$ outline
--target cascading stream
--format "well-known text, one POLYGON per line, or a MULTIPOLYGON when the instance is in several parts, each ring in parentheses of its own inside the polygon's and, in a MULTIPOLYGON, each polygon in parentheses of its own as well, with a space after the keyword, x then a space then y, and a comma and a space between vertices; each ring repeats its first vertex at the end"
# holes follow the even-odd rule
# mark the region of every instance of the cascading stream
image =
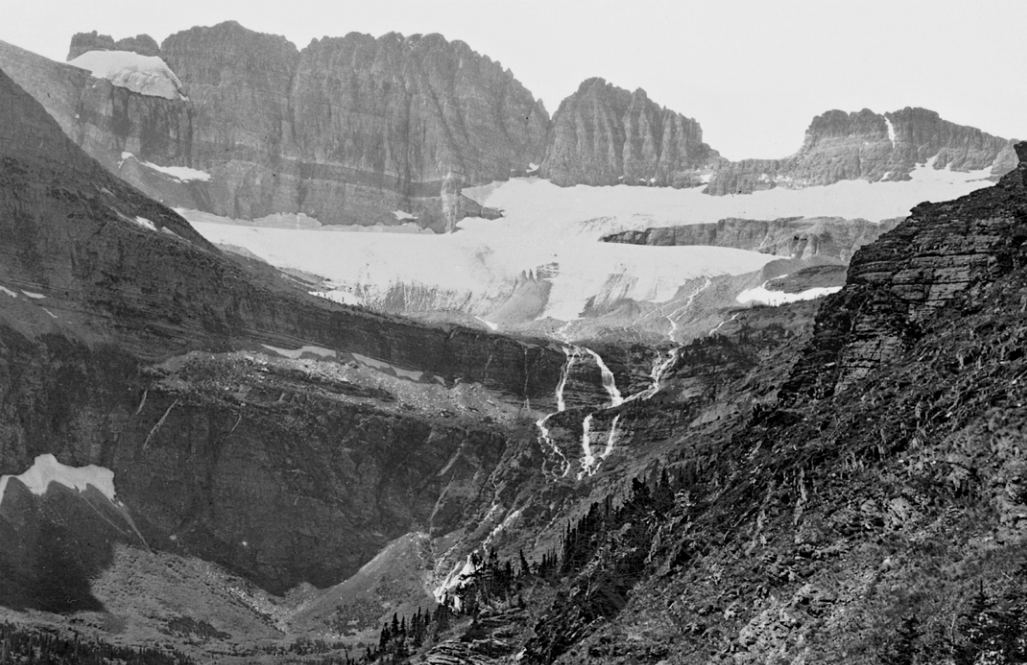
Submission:
POLYGON ((561 478, 566 476, 570 469, 570 462, 552 439, 547 423, 551 417, 566 410, 566 404, 564 396, 564 392, 570 371, 580 354, 577 347, 562 347, 567 359, 562 369, 560 379, 557 385, 555 394, 557 405, 557 411, 547 415, 535 422, 539 430, 540 440, 561 458, 563 465, 562 473, 553 475, 561 478))

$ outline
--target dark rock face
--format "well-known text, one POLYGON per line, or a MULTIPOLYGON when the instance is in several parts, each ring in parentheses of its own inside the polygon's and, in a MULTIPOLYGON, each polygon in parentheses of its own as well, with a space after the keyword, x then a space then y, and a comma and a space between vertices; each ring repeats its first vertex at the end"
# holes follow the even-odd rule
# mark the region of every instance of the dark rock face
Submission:
POLYGON ((796 188, 831 184, 844 180, 864 179, 872 182, 906 180, 915 166, 933 160, 933 167, 965 171, 992 168, 992 176, 1001 176, 1016 165, 1011 141, 987 134, 975 128, 957 125, 942 119, 934 111, 909 107, 882 115, 866 109, 853 113, 833 110, 813 118, 802 147, 793 157, 774 160, 746 160, 723 164, 705 191, 711 194, 749 193, 753 191, 778 187, 796 188))
POLYGON ((341 38, 328 38, 313 42, 301 53, 289 96, 293 115, 293 139, 300 155, 320 166, 313 168, 302 205, 322 212, 334 198, 371 199, 377 210, 406 210, 421 218, 443 216, 448 224, 457 220, 459 186, 504 179, 540 160, 549 118, 542 105, 501 66, 474 52, 464 42, 448 42, 439 35, 404 37, 393 33, 378 39, 353 33, 341 38), (345 179, 347 192, 332 191, 345 179), (343 179, 334 174, 352 172, 356 177, 343 179))
MULTIPOLYGON (((1027 165, 1022 160, 1016 170, 1004 176, 996 186, 978 191, 952 202, 920 204, 900 226, 858 252, 851 263, 845 290, 829 298, 818 313, 814 337, 790 384, 789 390, 821 399, 845 388, 894 357, 921 336, 924 323, 958 299, 970 302, 1000 277, 1025 265, 1027 234, 1027 165)), ((1027 161, 1027 144, 1017 144, 1019 159, 1027 161)))
POLYGON ((20 86, 41 103, 67 136, 108 170, 155 199, 192 209, 209 209, 211 205, 206 182, 183 182, 166 176, 142 164, 140 160, 162 165, 193 166, 191 153, 193 142, 193 109, 189 102, 139 94, 112 84, 106 80, 93 78, 85 70, 55 62, 0 41, 0 67, 20 86), (136 157, 127 159, 122 156, 127 151, 136 157))
POLYGON ((841 218, 784 218, 768 221, 727 218, 714 223, 650 228, 643 231, 627 231, 604 237, 602 241, 656 246, 697 245, 731 247, 805 260, 816 259, 831 259, 847 264, 858 248, 874 241, 882 234, 894 228, 900 220, 892 219, 874 223, 863 219, 849 220, 841 218))
MULTIPOLYGON (((358 33, 315 41, 301 51, 283 37, 252 32, 233 21, 210 27, 199 27, 169 36, 158 52, 184 84, 190 101, 166 103, 161 99, 117 102, 88 98, 92 79, 33 62, 31 56, 10 47, 0 50, 0 64, 57 118, 68 135, 109 168, 153 196, 169 203, 249 220, 278 212, 304 212, 327 224, 396 224, 395 210, 414 215, 422 226, 445 231, 470 212, 459 193, 461 188, 525 173, 530 163, 542 162, 549 117, 544 107, 507 70, 458 41, 450 42, 438 35, 403 37, 394 33, 378 39, 358 33), (162 166, 186 166, 210 173, 211 181, 186 183, 123 162, 122 150, 162 166)), ((77 35, 71 49, 113 48, 103 36, 77 35)))
POLYGON ((69 53, 66 59, 70 61, 82 54, 89 51, 100 50, 109 50, 130 51, 146 56, 155 56, 159 55, 160 48, 156 41, 148 35, 142 34, 132 37, 126 37, 115 42, 111 36, 98 34, 95 30, 89 33, 77 33, 72 38, 69 53))
POLYGON ((553 118, 545 159, 541 168, 542 175, 561 187, 577 184, 600 185, 628 184, 685 187, 701 183, 697 169, 719 162, 718 153, 702 142, 702 132, 698 122, 656 104, 640 88, 633 93, 609 84, 600 77, 583 81, 577 92, 563 101, 553 118))
POLYGON ((230 262, 175 214, 109 174, 68 140, 39 104, 0 72, 0 264, 0 461, 0 473, 22 473, 37 454, 52 453, 68 465, 98 464, 114 470, 118 492, 150 544, 214 559, 278 591, 305 579, 320 584, 344 579, 390 540, 420 525, 444 532, 463 520, 508 442, 511 429, 437 408, 457 384, 475 385, 519 408, 525 400, 550 405, 565 357, 547 346, 459 328, 433 328, 331 304, 303 294, 283 279, 230 262), (230 351, 261 352, 264 343, 290 349, 309 343, 338 358, 315 371, 303 360, 271 370, 230 351), (328 372, 345 366, 384 362, 408 369, 409 381, 392 370, 387 388, 366 387, 328 372), (174 356, 179 364, 171 370, 161 363, 174 356))

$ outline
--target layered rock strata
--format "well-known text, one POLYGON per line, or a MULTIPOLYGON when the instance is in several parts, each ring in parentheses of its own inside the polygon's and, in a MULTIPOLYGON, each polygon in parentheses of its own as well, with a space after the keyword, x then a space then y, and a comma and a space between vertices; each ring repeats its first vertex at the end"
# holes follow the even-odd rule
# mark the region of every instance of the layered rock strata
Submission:
POLYGON ((116 41, 109 35, 98 34, 95 30, 89 33, 77 33, 72 38, 67 61, 73 60, 84 53, 98 50, 121 51, 128 51, 147 56, 155 56, 159 55, 160 48, 156 41, 148 35, 142 34, 132 37, 127 37, 116 41))
POLYGON ((730 247, 807 260, 818 258, 847 263, 858 248, 874 241, 882 234, 894 228, 900 220, 890 219, 876 223, 861 219, 849 220, 835 217, 813 218, 794 217, 768 221, 728 218, 712 223, 650 228, 638 231, 626 231, 603 237, 602 241, 655 246, 696 245, 730 247))
POLYGON ((1003 275, 1024 266, 1027 261, 1027 142, 1015 146, 1020 160, 1018 168, 1004 176, 995 187, 978 190, 953 202, 921 204, 895 229, 857 252, 850 265, 845 288, 825 302, 817 316, 814 336, 789 385, 789 391, 821 399, 854 384, 917 340, 923 333, 924 325, 941 309, 958 299, 972 304, 974 297, 1003 275))
POLYGON ((575 93, 563 101, 553 117, 545 160, 541 166, 541 174, 562 187, 578 184, 599 185, 627 184, 684 187, 702 183, 700 170, 720 161, 718 153, 703 142, 700 123, 652 102, 641 88, 631 92, 614 86, 598 77, 583 82, 575 93))
MULTIPOLYGON (((249 31, 234 21, 173 34, 162 43, 159 53, 183 83, 190 101, 182 109, 170 107, 127 117, 113 131, 107 151, 75 139, 116 173, 123 165, 119 154, 126 151, 162 166, 186 166, 208 174, 210 182, 192 183, 180 192, 182 183, 153 174, 125 174, 133 183, 166 202, 248 220, 279 212, 303 212, 326 224, 391 224, 410 219, 438 231, 452 229, 458 218, 476 212, 460 194, 461 187, 526 174, 530 164, 542 161, 549 116, 544 107, 506 69, 459 41, 449 42, 438 35, 404 37, 394 33, 378 38, 357 34, 314 41, 302 51, 282 37, 249 31), (143 132, 149 140, 185 141, 164 151, 135 150, 128 137, 143 132), (169 128, 155 121, 170 113, 180 122, 169 128)), ((52 104, 37 75, 21 74, 27 54, 0 50, 0 64, 45 105, 73 138, 89 119, 70 112, 85 85, 80 80, 52 104)), ((71 51, 91 47, 110 48, 102 36, 78 35, 71 51)), ((44 79, 67 79, 72 74, 55 67, 44 79)))
POLYGON ((795 155, 784 159, 738 161, 721 163, 705 192, 716 195, 745 193, 777 187, 796 188, 832 184, 843 180, 892 181, 908 180, 912 171, 919 165, 929 164, 934 168, 961 171, 989 170, 994 178, 1011 170, 1016 163, 1011 141, 990 135, 978 129, 945 121, 935 112, 926 109, 908 107, 899 111, 881 114, 865 109, 854 113, 832 110, 814 118, 807 130, 803 145, 795 155))
MULTIPOLYGON (((527 401, 537 409, 555 408, 553 395, 565 360, 563 352, 543 344, 454 327, 429 327, 332 304, 307 295, 266 267, 232 262, 209 244, 181 218, 109 174, 70 142, 40 105, 0 71, 0 265, 0 474, 19 474, 36 456, 52 452, 66 466, 99 465, 114 471, 117 491, 149 545, 203 556, 279 592, 303 580, 323 585, 346 578, 390 540, 418 526, 442 534, 461 524, 517 427, 510 427, 527 401)), ((25 568, 20 540, 3 539, 5 570, 25 568)))

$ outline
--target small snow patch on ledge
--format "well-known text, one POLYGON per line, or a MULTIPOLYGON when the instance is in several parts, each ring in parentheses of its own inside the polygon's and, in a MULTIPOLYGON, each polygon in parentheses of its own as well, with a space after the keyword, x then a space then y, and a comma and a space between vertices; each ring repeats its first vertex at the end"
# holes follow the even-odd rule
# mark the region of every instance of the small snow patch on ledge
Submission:
POLYGON ((155 224, 150 220, 144 217, 136 216, 135 218, 135 222, 142 227, 155 232, 158 230, 155 224))
POLYGON ((43 294, 22 290, 22 293, 27 297, 33 299, 44 299, 45 297, 43 294))
POLYGON ((303 346, 298 349, 293 350, 276 347, 262 343, 263 347, 285 357, 292 359, 300 359, 305 352, 323 357, 337 357, 337 352, 333 350, 322 347, 310 345, 303 346))
POLYGON ((737 296, 736 301, 743 304, 750 303, 758 303, 772 306, 776 306, 801 301, 811 300, 835 293, 841 290, 842 286, 813 288, 797 293, 789 293, 778 291, 771 291, 762 286, 744 291, 737 296))
POLYGON ((54 482, 83 492, 90 484, 112 501, 115 501, 114 472, 108 468, 92 465, 77 468, 62 464, 51 454, 44 454, 36 457, 32 466, 25 472, 16 476, 8 475, 0 476, 0 504, 9 481, 13 477, 24 483, 33 494, 40 495, 45 493, 50 483, 54 482))
POLYGON ((6 288, 7 287, 0 286, 0 292, 4 293, 13 298, 17 298, 17 293, 11 290, 6 288))
POLYGON ((157 56, 145 56, 129 51, 90 51, 82 54, 68 63, 76 67, 87 70, 95 78, 108 79, 114 86, 126 88, 141 95, 160 97, 172 100, 189 100, 182 92, 182 83, 163 60, 157 56))
POLYGON ((396 220, 400 221, 409 220, 416 220, 417 217, 407 212, 399 210, 391 211, 396 220))

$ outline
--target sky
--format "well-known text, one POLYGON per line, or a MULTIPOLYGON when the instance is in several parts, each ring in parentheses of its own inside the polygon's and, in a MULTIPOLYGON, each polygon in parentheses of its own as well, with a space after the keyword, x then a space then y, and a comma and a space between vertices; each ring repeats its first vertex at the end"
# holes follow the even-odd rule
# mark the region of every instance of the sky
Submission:
POLYGON ((172 2, 133 0, 6 0, 0 25, 0 39, 63 62, 73 33, 96 30, 117 39, 145 32, 160 42, 171 33, 232 19, 253 30, 284 35, 302 49, 314 38, 362 32, 377 36, 395 31, 406 35, 439 32, 450 40, 459 39, 508 68, 551 112, 587 78, 598 76, 625 89, 644 88, 652 101, 700 121, 706 142, 730 159, 783 157, 798 151, 811 118, 830 109, 890 111, 916 105, 937 111, 943 118, 1003 137, 1027 139, 1027 93, 1021 79, 1022 46, 1017 34, 1027 23, 1027 2, 1020 0, 650 0, 637 3, 605 0, 292 0, 272 4, 247 0, 176 0, 172 2))

